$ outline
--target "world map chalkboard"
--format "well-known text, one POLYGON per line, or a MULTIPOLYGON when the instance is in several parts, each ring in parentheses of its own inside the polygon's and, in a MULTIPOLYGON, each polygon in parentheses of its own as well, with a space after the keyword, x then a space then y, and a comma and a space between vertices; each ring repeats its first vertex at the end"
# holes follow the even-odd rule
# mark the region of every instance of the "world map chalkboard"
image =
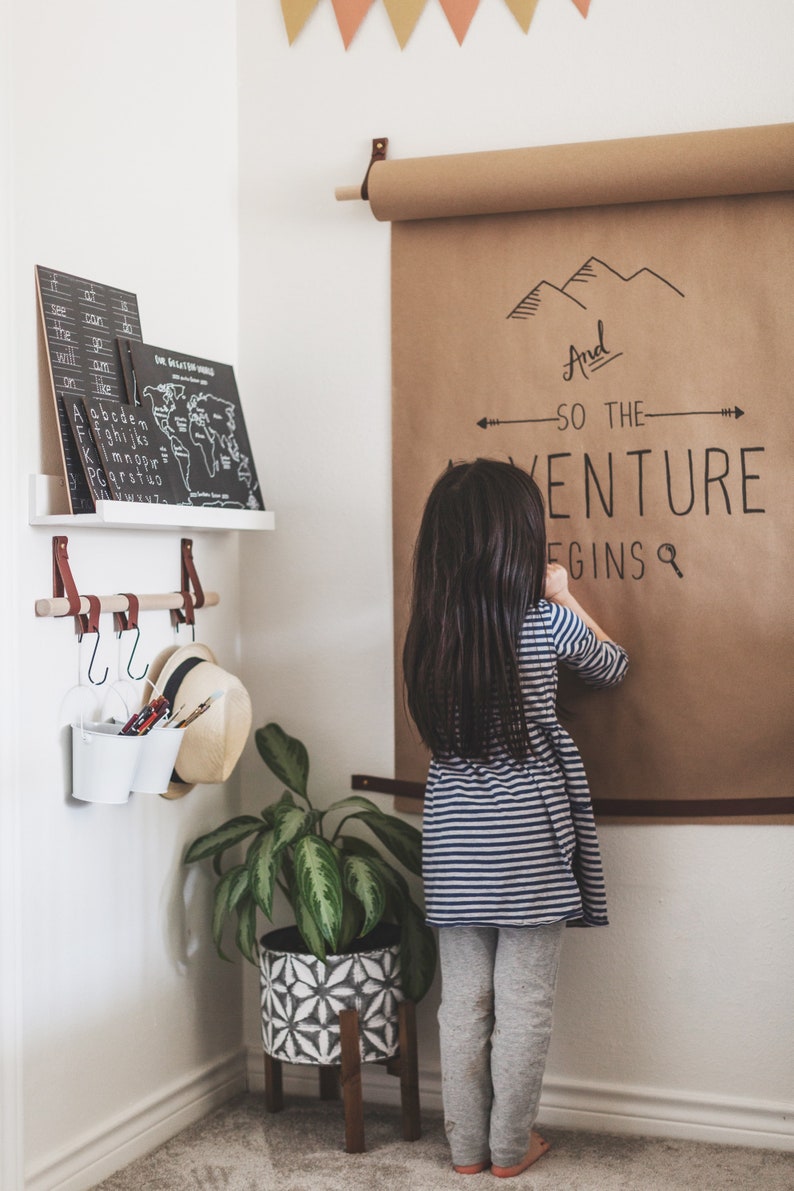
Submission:
POLYGON ((232 366, 133 341, 129 344, 140 411, 145 416, 153 442, 159 445, 161 459, 165 461, 176 503, 210 507, 262 510, 264 506, 232 366))
MULTIPOLYGON (((39 305, 58 425, 67 490, 72 513, 93 513, 96 499, 106 499, 107 486, 88 438, 77 437, 74 401, 91 397, 126 402, 128 398, 117 338, 133 341, 142 339, 137 299, 134 293, 40 266, 35 266, 39 305)), ((78 408, 77 420, 82 426, 82 416, 78 408)))

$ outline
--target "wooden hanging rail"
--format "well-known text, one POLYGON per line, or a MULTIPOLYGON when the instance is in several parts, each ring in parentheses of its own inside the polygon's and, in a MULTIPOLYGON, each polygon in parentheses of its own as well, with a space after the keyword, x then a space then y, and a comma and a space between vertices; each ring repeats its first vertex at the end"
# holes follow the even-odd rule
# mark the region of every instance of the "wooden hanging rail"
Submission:
MULTIPOLYGON (((167 610, 184 610, 185 604, 183 592, 165 592, 167 593, 145 594, 138 596, 140 611, 167 610)), ((70 608, 69 601, 66 597, 47 597, 35 600, 35 613, 37 617, 54 617, 74 615, 70 608)), ((117 594, 99 597, 99 612, 125 613, 129 611, 129 602, 126 595, 117 594)), ((214 592, 204 592, 204 607, 215 606, 220 603, 220 595, 214 592)), ((79 614, 86 614, 89 610, 89 601, 87 596, 80 596, 79 614)))
POLYGON ((75 617, 75 629, 80 633, 97 631, 96 623, 100 614, 106 612, 118 615, 131 612, 137 625, 137 611, 166 610, 170 612, 175 624, 195 625, 195 609, 220 604, 219 593, 204 591, 199 580, 193 559, 191 539, 182 539, 180 547, 180 590, 139 596, 129 593, 100 596, 79 594, 69 564, 67 536, 53 536, 53 595, 35 601, 35 613, 37 617, 75 617))

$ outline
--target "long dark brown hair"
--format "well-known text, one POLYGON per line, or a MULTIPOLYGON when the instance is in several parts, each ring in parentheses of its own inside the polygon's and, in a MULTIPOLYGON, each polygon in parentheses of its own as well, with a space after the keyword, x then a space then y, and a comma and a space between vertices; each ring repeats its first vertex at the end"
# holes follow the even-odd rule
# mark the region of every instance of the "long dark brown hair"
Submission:
POLYGON ((408 708, 422 739, 434 755, 486 759, 499 747, 519 761, 532 752, 520 690, 517 652, 522 625, 528 611, 542 597, 545 569, 546 540, 543 498, 530 475, 511 463, 479 458, 473 462, 451 465, 435 484, 426 503, 414 552, 411 613, 402 657, 408 708))

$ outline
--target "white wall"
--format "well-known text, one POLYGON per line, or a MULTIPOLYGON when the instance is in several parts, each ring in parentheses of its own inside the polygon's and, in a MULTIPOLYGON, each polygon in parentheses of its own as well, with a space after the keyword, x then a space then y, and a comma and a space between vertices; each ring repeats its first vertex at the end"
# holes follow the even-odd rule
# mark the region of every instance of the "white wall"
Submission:
MULTIPOLYGON (((564 0, 541 0, 528 37, 499 0, 483 0, 463 47, 458 47, 439 6, 429 3, 406 50, 400 53, 381 5, 375 3, 347 54, 342 48, 329 0, 322 0, 294 45, 288 48, 278 6, 240 2, 241 374, 244 392, 258 396, 250 421, 279 531, 259 549, 243 548, 243 624, 255 666, 249 676, 263 721, 273 717, 308 743, 317 787, 331 797, 347 791, 351 772, 393 773, 390 537, 389 232, 361 203, 336 204, 333 188, 362 179, 373 137, 388 136, 390 156, 405 157, 781 122, 794 117, 790 62, 794 15, 788 0, 725 4, 723 0, 594 0, 587 22, 564 0)), ((544 1103, 545 1120, 791 1146, 792 1024, 788 991, 793 983, 791 826, 603 826, 613 926, 607 931, 571 932, 566 944, 544 1103)), ((421 1005, 421 1064, 425 1103, 438 1103, 439 1070, 432 995, 421 1005)), ((248 984, 247 1032, 255 1075, 259 1070, 255 980, 248 984)), ((262 764, 249 753, 245 767, 246 798, 257 808, 262 764)))
MULTIPOLYGON (((0 1187, 17 1188, 21 1177, 21 996, 18 961, 21 935, 19 916, 20 903, 17 876, 19 846, 18 833, 18 800, 12 796, 16 785, 17 761, 13 731, 0 731, 0 1138, 0 1187)), ((13 241, 11 167, 10 9, 5 0, 0 5, 0 260, 10 263, 13 241)), ((3 412, 7 432, 0 436, 0 504, 5 512, 0 519, 0 551, 4 560, 4 573, 15 573, 17 550, 15 483, 16 421, 14 404, 6 403, 3 412)), ((0 270, 0 392, 14 392, 15 363, 4 348, 13 341, 15 321, 13 279, 7 267, 0 270)), ((16 650, 3 649, 7 699, 0 696, 4 721, 12 702, 10 695, 16 688, 19 668, 16 650)), ((8 624, 17 625, 19 615, 15 584, 6 584, 8 624)))
MULTIPOLYGON (((38 263, 136 292, 145 336, 152 343, 236 363, 238 333, 237 262, 236 14, 223 0, 143 0, 132 7, 93 0, 14 0, 12 33, 1 41, 14 73, 3 75, 4 100, 13 101, 13 171, 1 191, 13 208, 8 237, 3 227, 2 338, 4 626, 3 724, 11 725, 3 755, 3 824, 19 835, 3 836, 3 885, 16 901, 3 905, 4 1079, 11 1133, 3 1138, 4 1187, 45 1189, 87 1187, 146 1144, 154 1144, 244 1083, 240 1046, 241 965, 220 964, 208 939, 208 876, 180 868, 185 843, 239 802, 239 788, 200 787, 179 802, 136 796, 123 806, 82 805, 69 798, 68 747, 64 727, 76 712, 79 658, 85 673, 91 642, 79 649, 71 621, 36 620, 33 600, 51 593, 51 533, 68 533, 72 569, 81 592, 168 591, 178 586, 180 533, 34 528, 27 524, 27 476, 53 467, 53 453, 41 431, 54 417, 38 339, 34 267, 38 263), (24 1124, 24 1154, 13 1142, 24 1124)), ((238 535, 195 532, 194 558, 205 589, 220 592, 220 606, 198 614, 199 634, 231 670, 240 659, 238 535)), ((167 612, 141 615, 142 638, 135 664, 175 641, 167 612)), ((118 652, 110 616, 103 616, 99 658, 115 674, 118 652)), ((84 690, 86 715, 98 696, 84 690)), ((10 105, 4 102, 2 132, 5 137, 10 105)), ((120 712, 111 696, 105 714, 120 712)))

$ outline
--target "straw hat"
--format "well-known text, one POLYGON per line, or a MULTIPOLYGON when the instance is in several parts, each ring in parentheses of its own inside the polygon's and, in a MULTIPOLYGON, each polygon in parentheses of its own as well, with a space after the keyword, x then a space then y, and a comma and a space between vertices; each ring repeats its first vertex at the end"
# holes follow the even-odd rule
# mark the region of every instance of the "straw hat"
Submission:
POLYGON ((186 728, 178 729, 184 736, 165 798, 181 798, 198 783, 219 783, 227 780, 239 759, 251 729, 252 711, 249 695, 238 678, 221 668, 210 649, 199 642, 182 647, 172 647, 159 654, 152 664, 149 677, 159 692, 168 698, 177 723, 186 717, 210 695, 220 694, 202 715, 186 728))

